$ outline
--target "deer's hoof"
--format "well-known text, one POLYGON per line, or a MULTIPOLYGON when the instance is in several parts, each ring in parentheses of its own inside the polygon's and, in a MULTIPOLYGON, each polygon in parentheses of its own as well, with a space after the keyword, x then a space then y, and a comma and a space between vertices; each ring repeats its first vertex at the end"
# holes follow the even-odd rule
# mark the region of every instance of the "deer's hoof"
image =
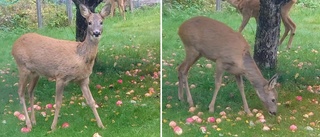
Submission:
POLYGON ((248 113, 247 111, 247 116, 249 117, 253 117, 254 115, 254 114, 250 112, 248 113))
POLYGON ((209 108, 209 113, 214 113, 214 109, 213 108, 209 108))
POLYGON ((31 124, 27 124, 27 128, 31 130, 32 129, 32 125, 31 124))
POLYGON ((189 107, 194 107, 194 104, 193 103, 189 103, 189 107))
POLYGON ((34 121, 36 120, 32 121, 32 125, 36 125, 36 121, 34 121))
POLYGON ((55 126, 51 126, 51 130, 52 132, 56 130, 56 127, 55 126))
POLYGON ((102 125, 99 125, 99 128, 105 129, 106 128, 102 125))

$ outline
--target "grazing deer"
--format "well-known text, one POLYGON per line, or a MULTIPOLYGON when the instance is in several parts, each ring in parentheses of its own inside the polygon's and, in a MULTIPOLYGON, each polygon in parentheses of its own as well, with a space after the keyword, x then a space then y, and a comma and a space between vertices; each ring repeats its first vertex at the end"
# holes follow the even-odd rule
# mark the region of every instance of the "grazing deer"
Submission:
POLYGON ((55 130, 61 106, 64 87, 71 81, 75 82, 80 85, 84 97, 85 97, 87 104, 91 107, 99 127, 104 128, 95 106, 96 105, 88 85, 90 77, 98 49, 98 45, 103 29, 103 20, 110 12, 110 5, 105 6, 100 13, 91 13, 89 9, 80 3, 81 15, 85 18, 88 23, 86 38, 84 42, 78 42, 56 39, 32 33, 26 34, 17 39, 12 48, 12 54, 17 64, 19 72, 19 77, 18 92, 21 103, 22 103, 26 118, 26 122, 27 128, 32 129, 32 124, 36 124, 33 105, 34 103, 34 89, 40 76, 44 76, 56 80, 56 92, 55 103, 56 105, 54 117, 51 129, 55 130), (28 82, 28 92, 30 97, 31 113, 31 123, 30 121, 25 101, 25 89, 28 82))
MULTIPOLYGON (((260 0, 227 0, 228 2, 238 10, 239 10, 243 17, 242 23, 241 24, 239 28, 239 32, 243 32, 242 31, 247 24, 250 18, 253 17, 254 17, 257 23, 259 22, 260 6, 260 0)), ((284 25, 285 29, 285 31, 280 41, 280 46, 290 31, 290 36, 287 46, 288 49, 292 48, 291 47, 292 41, 295 34, 296 26, 294 22, 292 20, 289 15, 289 12, 292 7, 297 1, 298 0, 292 0, 282 6, 281 9, 281 15, 282 21, 284 25)))
POLYGON ((245 76, 255 88, 256 92, 263 103, 268 110, 270 114, 275 115, 277 111, 277 94, 275 86, 278 75, 275 75, 268 81, 264 78, 250 54, 250 49, 249 45, 241 34, 232 30, 231 28, 218 21, 202 16, 192 18, 184 22, 180 27, 178 33, 185 47, 186 56, 185 59, 178 68, 179 77, 179 85, 178 92, 179 100, 183 100, 184 93, 182 88, 186 89, 187 100, 190 106, 194 106, 188 85, 188 72, 191 66, 202 56, 208 59, 216 62, 215 79, 215 88, 213 97, 209 107, 209 112, 214 112, 214 107, 217 95, 220 88, 223 74, 226 71, 234 75, 235 75, 236 81, 242 97, 245 112, 251 115, 251 112, 246 101, 242 76, 245 76))
POLYGON ((119 11, 123 17, 124 20, 126 20, 125 14, 126 0, 104 0, 104 2, 109 3, 112 5, 111 8, 111 17, 115 16, 114 15, 115 10, 116 6, 117 3, 119 10, 119 11))

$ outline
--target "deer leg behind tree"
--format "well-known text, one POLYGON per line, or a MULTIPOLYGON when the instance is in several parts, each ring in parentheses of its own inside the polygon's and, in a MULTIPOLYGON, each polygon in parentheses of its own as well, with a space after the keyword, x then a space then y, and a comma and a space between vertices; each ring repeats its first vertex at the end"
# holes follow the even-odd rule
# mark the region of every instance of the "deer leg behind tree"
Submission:
POLYGON ((290 35, 289 40, 287 46, 288 49, 292 48, 291 47, 292 42, 293 38, 293 37, 295 34, 296 26, 294 22, 292 20, 289 15, 289 12, 292 7, 296 2, 298 0, 292 0, 290 1, 281 7, 281 15, 282 21, 284 25, 285 29, 285 31, 282 37, 281 38, 279 46, 280 45, 281 45, 284 40, 290 31, 290 35))
POLYGON ((291 47, 292 42, 293 38, 293 37, 295 34, 296 25, 295 24, 289 16, 288 12, 290 11, 281 11, 281 15, 282 19, 285 29, 283 36, 281 37, 280 44, 281 45, 288 34, 290 31, 290 35, 289 40, 287 46, 288 49, 292 48, 291 47))

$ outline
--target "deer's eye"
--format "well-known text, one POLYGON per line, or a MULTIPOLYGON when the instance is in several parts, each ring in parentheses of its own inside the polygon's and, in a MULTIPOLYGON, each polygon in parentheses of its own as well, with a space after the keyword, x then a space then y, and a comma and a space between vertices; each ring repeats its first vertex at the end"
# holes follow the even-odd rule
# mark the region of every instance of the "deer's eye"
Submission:
POLYGON ((88 25, 92 25, 92 22, 88 22, 88 25))
POLYGON ((277 100, 273 99, 272 98, 272 102, 275 102, 277 100))
POLYGON ((100 22, 100 25, 104 24, 102 23, 104 22, 100 22))

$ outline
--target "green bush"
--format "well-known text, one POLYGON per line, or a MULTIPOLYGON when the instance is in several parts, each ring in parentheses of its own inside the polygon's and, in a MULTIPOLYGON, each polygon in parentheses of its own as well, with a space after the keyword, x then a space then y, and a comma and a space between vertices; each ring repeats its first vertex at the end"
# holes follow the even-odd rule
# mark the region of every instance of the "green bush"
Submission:
POLYGON ((297 2, 298 6, 310 8, 316 8, 320 7, 320 1, 318 0, 298 0, 297 2))
MULTIPOLYGON (((37 13, 36 2, 32 0, 23 0, 25 1, 20 0, 20 1, 10 4, 0 6, 0 30, 7 31, 18 28, 31 29, 37 28, 37 13)), ((43 1, 42 6, 42 12, 43 26, 56 27, 64 27, 69 25, 68 20, 68 18, 66 12, 66 6, 62 4, 58 4, 50 1, 43 1)))

